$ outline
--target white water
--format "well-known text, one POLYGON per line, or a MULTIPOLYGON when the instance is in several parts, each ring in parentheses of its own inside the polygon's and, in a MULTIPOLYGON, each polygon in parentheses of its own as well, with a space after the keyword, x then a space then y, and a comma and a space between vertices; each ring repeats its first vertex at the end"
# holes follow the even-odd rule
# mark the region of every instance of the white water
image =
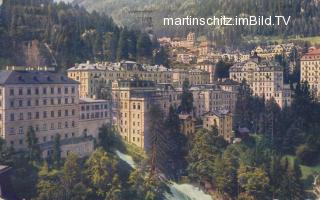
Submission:
MULTIPOLYGON (((167 193, 165 195, 166 199, 169 200, 212 200, 212 198, 210 195, 206 194, 198 188, 190 184, 178 184, 174 182, 168 184, 169 189, 170 187, 171 194, 167 193)), ((124 161, 133 168, 136 168, 136 165, 131 156, 124 154, 119 151, 116 151, 116 153, 120 159, 124 161)))

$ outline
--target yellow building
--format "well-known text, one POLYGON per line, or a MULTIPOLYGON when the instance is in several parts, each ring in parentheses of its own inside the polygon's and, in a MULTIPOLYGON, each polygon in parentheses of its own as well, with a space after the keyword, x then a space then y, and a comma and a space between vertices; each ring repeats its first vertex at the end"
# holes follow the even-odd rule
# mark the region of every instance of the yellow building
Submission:
POLYGON ((90 62, 79 64, 73 67, 68 70, 68 77, 80 82, 79 91, 81 98, 89 97, 90 98, 94 98, 100 91, 101 87, 110 86, 113 81, 122 80, 128 80, 134 78, 138 78, 142 80, 148 80, 153 81, 157 83, 172 83, 172 74, 171 70, 165 67, 161 66, 157 66, 141 65, 131 61, 123 61, 116 63, 97 63, 91 64, 90 62))
POLYGON ((231 142, 233 136, 232 129, 233 125, 233 121, 232 117, 231 112, 230 112, 226 110, 218 110, 220 111, 215 111, 206 113, 203 118, 203 128, 208 130, 212 130, 213 127, 216 127, 218 130, 219 135, 223 136, 223 137, 226 141, 231 142))
POLYGON ((293 43, 287 43, 287 44, 269 45, 263 47, 261 46, 257 46, 254 50, 253 49, 251 54, 254 55, 256 52, 257 54, 257 55, 265 59, 271 60, 272 59, 277 55, 283 55, 288 56, 293 48, 295 47, 293 43))
POLYGON ((196 68, 209 73, 209 83, 213 83, 217 79, 215 75, 216 69, 215 63, 208 61, 201 61, 203 62, 198 62, 196 66, 196 68))
POLYGON ((190 89, 193 95, 194 103, 194 113, 195 117, 200 118, 206 113, 208 112, 226 109, 232 112, 234 111, 237 97, 238 89, 239 84, 228 80, 229 81, 217 82, 213 84, 200 85, 193 87, 190 89))
POLYGON ((304 55, 301 59, 301 82, 307 81, 310 86, 311 90, 315 93, 317 98, 319 99, 320 97, 320 49, 316 49, 304 55))
POLYGON ((173 80, 172 82, 174 86, 179 87, 181 87, 182 86, 184 81, 187 80, 188 80, 190 85, 193 85, 206 84, 210 83, 210 73, 199 69, 192 69, 188 70, 180 69, 175 69, 172 71, 173 75, 172 76, 173 80))
POLYGON ((288 86, 283 84, 283 69, 278 63, 265 60, 262 60, 258 57, 254 57, 249 60, 241 63, 237 63, 230 68, 229 73, 230 79, 231 79, 240 83, 245 80, 252 90, 254 95, 261 97, 263 97, 267 100, 274 98, 281 108, 291 105, 291 91, 288 86))
POLYGON ((187 136, 193 135, 195 132, 195 127, 196 121, 191 115, 185 114, 181 114, 179 115, 180 123, 180 127, 181 133, 185 134, 187 136))
POLYGON ((151 105, 158 105, 165 115, 167 115, 171 105, 176 107, 179 100, 178 94, 170 84, 162 84, 156 85, 153 81, 140 80, 134 79, 136 80, 123 80, 117 81, 112 84, 112 95, 116 121, 115 124, 120 134, 125 141, 129 143, 134 144, 143 149, 147 149, 151 146, 147 143, 149 134, 149 119, 150 121, 149 113, 151 105))

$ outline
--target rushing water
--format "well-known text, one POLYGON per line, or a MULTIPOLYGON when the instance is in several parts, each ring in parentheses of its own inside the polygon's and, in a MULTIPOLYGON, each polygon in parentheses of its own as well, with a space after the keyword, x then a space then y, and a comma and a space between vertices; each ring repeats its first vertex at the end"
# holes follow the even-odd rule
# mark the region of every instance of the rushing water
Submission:
MULTIPOLYGON (((168 184, 169 189, 170 187, 171 194, 167 193, 165 195, 167 200, 212 200, 211 196, 207 194, 206 195, 203 191, 196 187, 190 184, 178 184, 174 182, 172 182, 168 184)), ((119 151, 116 151, 116 153, 120 159, 124 161, 128 164, 133 168, 137 167, 131 156, 124 154, 119 151)))

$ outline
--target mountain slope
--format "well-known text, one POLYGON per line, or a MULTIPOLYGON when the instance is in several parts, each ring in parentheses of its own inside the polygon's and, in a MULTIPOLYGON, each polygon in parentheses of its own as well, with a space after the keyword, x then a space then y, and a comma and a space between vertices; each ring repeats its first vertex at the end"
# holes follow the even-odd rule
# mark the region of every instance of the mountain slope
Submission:
POLYGON ((167 0, 81 0, 74 0, 73 3, 83 6, 90 11, 95 10, 99 12, 103 12, 113 17, 115 21, 119 24, 127 26, 131 26, 137 22, 137 18, 128 12, 131 10, 152 9, 156 11, 153 14, 154 29, 158 35, 183 35, 190 30, 194 30, 201 33, 207 33, 213 31, 217 40, 234 40, 237 36, 239 39, 239 32, 243 35, 278 35, 287 36, 292 35, 313 36, 320 33, 320 5, 319 0, 175 0, 171 1, 167 0), (162 22, 163 18, 168 16, 173 17, 175 16, 184 17, 189 15, 205 17, 226 15, 229 16, 247 16, 251 15, 260 16, 260 15, 269 16, 282 15, 287 17, 291 15, 291 20, 288 26, 269 27, 265 26, 237 27, 163 27, 162 22))

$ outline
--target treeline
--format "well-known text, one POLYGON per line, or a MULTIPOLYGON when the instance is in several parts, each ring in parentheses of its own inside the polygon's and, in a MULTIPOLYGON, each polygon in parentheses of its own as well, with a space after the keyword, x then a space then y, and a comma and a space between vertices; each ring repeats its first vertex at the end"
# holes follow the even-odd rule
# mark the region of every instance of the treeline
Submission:
POLYGON ((154 23, 154 30, 158 35, 169 36, 186 36, 189 31, 194 31, 201 35, 207 35, 215 41, 219 46, 228 45, 236 47, 243 42, 242 36, 253 36, 257 35, 272 36, 280 36, 284 37, 293 35, 306 36, 316 36, 320 31, 320 26, 318 22, 320 18, 320 6, 317 0, 251 0, 236 0, 218 1, 206 0, 202 1, 186 0, 165 1, 153 0, 140 0, 133 2, 124 0, 118 1, 111 0, 107 1, 98 0, 93 3, 89 0, 76 0, 75 3, 79 3, 89 9, 109 13, 120 22, 129 26, 135 26, 137 20, 135 16, 127 12, 127 10, 141 8, 149 8, 156 11, 152 14, 154 23), (291 20, 288 26, 283 25, 279 26, 230 26, 224 27, 218 26, 212 27, 172 26, 163 26, 163 17, 184 17, 188 16, 199 17, 210 17, 215 16, 219 17, 224 15, 233 17, 238 16, 275 16, 277 15, 286 17, 291 16, 291 20))
POLYGON ((136 168, 132 169, 126 162, 120 159, 115 152, 120 149, 123 153, 128 153, 127 146, 121 141, 120 137, 110 125, 103 125, 99 131, 99 137, 96 141, 96 150, 88 157, 80 158, 76 155, 71 153, 65 158, 61 157, 60 135, 56 135, 54 142, 52 154, 44 160, 40 155, 39 144, 32 129, 28 130, 26 142, 28 146, 27 150, 23 152, 17 152, 8 145, 0 137, 0 163, 11 166, 12 167, 11 180, 13 188, 18 199, 55 200, 84 200, 89 199, 102 200, 106 199, 115 200, 121 200, 126 199, 139 200, 143 199, 150 200, 158 200, 163 199, 165 192, 167 188, 164 184, 158 177, 151 174, 150 168, 146 167, 146 161, 143 156, 144 153, 138 149, 133 149, 131 153, 140 155, 133 156, 136 162, 136 168))
MULTIPOLYGON (((25 64, 27 53, 20 47, 25 46, 32 41, 39 41, 40 56, 45 57, 48 65, 52 65, 56 61, 58 65, 64 69, 71 66, 75 63, 88 60, 99 61, 114 61, 123 59, 136 60, 141 60, 151 63, 155 58, 158 46, 157 42, 144 32, 130 30, 124 27, 117 26, 109 16, 95 12, 89 13, 85 9, 78 6, 62 3, 57 4, 50 1, 41 0, 37 1, 27 0, 21 1, 5 1, 1 7, 1 21, 0 28, 1 36, 0 41, 3 47, 0 51, 0 59, 3 64, 25 64)), ((34 59, 38 59, 36 55, 34 59)))
POLYGON ((282 155, 288 154, 297 156, 303 164, 310 165, 314 165, 320 161, 319 153, 320 137, 318 133, 320 125, 319 119, 320 115, 320 104, 316 100, 314 95, 307 82, 303 83, 297 83, 293 95, 293 101, 291 106, 280 109, 274 99, 265 102, 265 100, 257 97, 253 97, 250 88, 244 83, 242 83, 236 106, 236 125, 239 127, 247 127, 255 133, 260 134, 269 139, 274 150, 282 155))

